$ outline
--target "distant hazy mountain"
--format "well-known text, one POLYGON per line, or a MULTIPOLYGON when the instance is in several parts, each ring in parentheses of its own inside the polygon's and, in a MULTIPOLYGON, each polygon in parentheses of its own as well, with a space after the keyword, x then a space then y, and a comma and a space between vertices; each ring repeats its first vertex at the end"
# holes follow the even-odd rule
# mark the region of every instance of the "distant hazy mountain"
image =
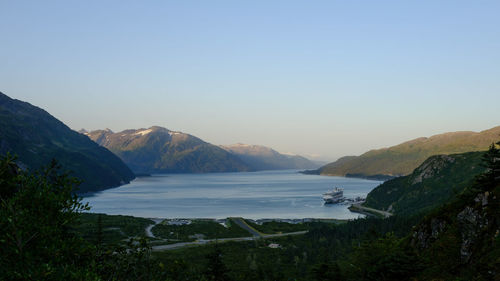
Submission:
POLYGON ((487 150, 490 144, 500 140, 500 125, 491 129, 479 132, 455 132, 436 135, 428 138, 424 137, 415 139, 392 147, 369 151, 359 156, 350 156, 341 158, 335 162, 325 165, 315 172, 324 175, 347 176, 353 176, 364 177, 378 175, 386 175, 395 176, 406 175, 410 173, 432 155, 462 153, 476 151, 483 151, 487 150))
POLYGON ((220 146, 235 155, 236 155, 246 163, 254 170, 266 170, 289 169, 311 169, 319 166, 302 156, 281 154, 273 149, 264 146, 241 144, 233 144, 235 145, 220 146))
POLYGON ((101 190, 127 183, 134 178, 134 174, 121 160, 108 150, 98 145, 79 133, 72 130, 44 110, 25 102, 12 99, 0 92, 0 154, 4 155, 9 152, 18 156, 18 163, 22 168, 34 169, 47 164, 54 158, 66 169, 72 171, 72 175, 82 179, 83 183, 80 187, 80 192, 101 190))
POLYGON ((249 171, 253 169, 236 156, 217 146, 208 143, 198 138, 188 134, 173 131, 160 127, 155 126, 147 129, 127 130, 121 132, 115 133, 110 130, 100 130, 84 133, 97 143, 109 149, 122 159, 135 173, 196 173, 249 171))

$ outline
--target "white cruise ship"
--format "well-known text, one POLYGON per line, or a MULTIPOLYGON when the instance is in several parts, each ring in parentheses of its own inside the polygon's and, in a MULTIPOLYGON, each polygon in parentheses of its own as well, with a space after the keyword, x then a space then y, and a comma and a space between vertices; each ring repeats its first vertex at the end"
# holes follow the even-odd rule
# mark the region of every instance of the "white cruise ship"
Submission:
POLYGON ((346 199, 343 197, 343 193, 344 189, 342 188, 335 187, 335 188, 323 194, 323 200, 324 200, 326 204, 335 203, 339 203, 344 201, 346 199))

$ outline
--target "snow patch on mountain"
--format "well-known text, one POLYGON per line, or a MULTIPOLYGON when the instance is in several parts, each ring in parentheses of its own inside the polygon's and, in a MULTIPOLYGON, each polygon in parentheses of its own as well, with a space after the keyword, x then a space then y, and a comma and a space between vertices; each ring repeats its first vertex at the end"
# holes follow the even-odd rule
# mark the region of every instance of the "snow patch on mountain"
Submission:
POLYGON ((148 134, 152 132, 154 130, 150 129, 145 129, 147 130, 142 130, 135 133, 132 135, 139 135, 143 136, 148 134))

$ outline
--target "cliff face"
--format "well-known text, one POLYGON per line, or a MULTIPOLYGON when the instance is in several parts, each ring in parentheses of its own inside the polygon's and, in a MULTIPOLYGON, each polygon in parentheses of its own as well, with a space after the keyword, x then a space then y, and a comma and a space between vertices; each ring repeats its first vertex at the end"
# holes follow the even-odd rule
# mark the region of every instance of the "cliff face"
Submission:
POLYGON ((439 155, 434 157, 430 160, 426 161, 413 172, 413 176, 412 185, 417 184, 438 174, 448 165, 455 163, 455 158, 447 155, 439 155))
POLYGON ((459 273, 464 276, 479 280, 491 280, 500 273, 500 186, 495 189, 479 193, 470 200, 461 204, 453 204, 430 215, 414 229, 411 235, 410 243, 427 264, 427 268, 423 276, 441 276, 446 279, 446 274, 455 275, 459 273), (449 268, 449 272, 442 272, 443 267, 449 268))

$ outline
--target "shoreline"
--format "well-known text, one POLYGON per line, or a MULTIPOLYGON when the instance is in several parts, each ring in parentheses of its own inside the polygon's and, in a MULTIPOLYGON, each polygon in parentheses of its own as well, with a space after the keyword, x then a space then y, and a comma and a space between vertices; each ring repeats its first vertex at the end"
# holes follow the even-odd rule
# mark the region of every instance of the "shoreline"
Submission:
POLYGON ((299 171, 298 173, 306 175, 315 175, 322 176, 335 177, 352 178, 368 180, 384 182, 393 179, 398 177, 396 176, 380 174, 374 175, 352 174, 341 175, 335 174, 329 174, 325 173, 323 174, 318 170, 302 170, 304 171, 299 171))
POLYGON ((392 213, 385 211, 375 209, 363 206, 360 204, 353 204, 347 208, 352 212, 360 213, 365 215, 370 216, 381 218, 387 218, 393 215, 392 213))
MULTIPOLYGON (((312 222, 339 223, 355 220, 360 218, 347 219, 331 218, 265 218, 255 219, 239 217, 244 219, 255 223, 260 224, 268 222, 284 222, 294 224, 312 222)), ((224 218, 193 217, 179 217, 173 218, 151 217, 145 217, 129 215, 117 214, 112 214, 88 212, 81 212, 87 214, 101 215, 114 216, 123 216, 128 217, 143 218, 153 220, 153 221, 160 220, 178 221, 189 220, 209 221, 224 222, 231 218, 235 218, 235 216, 231 216, 224 218)))

